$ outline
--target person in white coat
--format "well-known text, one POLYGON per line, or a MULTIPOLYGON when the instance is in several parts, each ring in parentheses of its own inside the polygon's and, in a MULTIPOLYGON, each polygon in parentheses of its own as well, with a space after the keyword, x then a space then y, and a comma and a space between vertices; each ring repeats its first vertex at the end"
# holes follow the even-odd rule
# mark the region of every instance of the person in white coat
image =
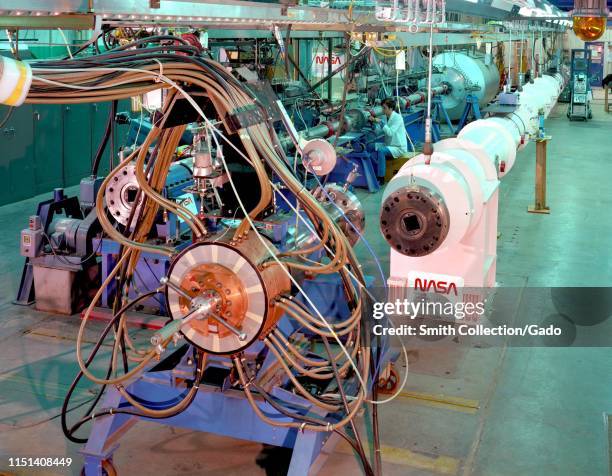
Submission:
MULTIPOLYGON (((382 106, 386 122, 382 127, 382 131, 384 134, 384 145, 380 144, 377 151, 376 162, 376 170, 378 178, 384 178, 386 169, 386 162, 387 158, 396 158, 408 153, 406 131, 403 118, 396 110, 397 103, 393 98, 387 98, 382 101, 382 106)), ((375 123, 381 123, 381 119, 374 117, 370 117, 369 120, 375 123)))

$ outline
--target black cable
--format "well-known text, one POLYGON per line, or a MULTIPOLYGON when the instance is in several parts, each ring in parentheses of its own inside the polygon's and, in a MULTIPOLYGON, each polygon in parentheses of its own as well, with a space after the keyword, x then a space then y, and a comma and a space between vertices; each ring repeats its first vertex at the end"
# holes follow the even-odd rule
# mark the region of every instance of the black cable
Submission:
POLYGON ((133 41, 127 44, 114 49, 111 51, 121 51, 145 44, 150 43, 165 41, 172 41, 173 43, 167 45, 167 47, 171 48, 175 46, 174 42, 179 42, 187 46, 193 46, 188 42, 184 38, 171 35, 157 35, 154 36, 143 38, 133 41))
POLYGON ((112 134, 116 112, 117 110, 118 100, 112 100, 111 107, 108 116, 105 131, 101 141, 98 146, 92 165, 91 173, 92 177, 96 177, 102 157, 106 149, 109 139, 112 134))
POLYGON ((103 43, 106 50, 107 51, 111 49, 111 48, 107 41, 106 37, 109 32, 110 34, 110 31, 104 31, 102 37, 103 43))
MULTIPOLYGON (((74 52, 72 53, 72 57, 76 56, 77 55, 82 52, 90 46, 93 45, 97 52, 99 53, 99 49, 97 45, 98 40, 105 34, 105 31, 101 31, 96 38, 89 41, 85 43, 74 52)), ((72 58, 68 56, 67 56, 63 58, 63 60, 68 60, 72 58)))
MULTIPOLYGON (((338 390, 340 394, 347 415, 350 411, 347 398, 338 370, 329 342, 326 336, 322 335, 322 339, 328 355, 336 381, 338 385, 338 390)), ((374 474, 365 454, 365 452, 359 434, 353 418, 350 423, 358 450, 358 454, 360 457, 364 470, 367 475, 372 475, 374 474)), ((362 390, 367 394, 367 387, 362 390)))
MULTIPOLYGON (((284 407, 275 401, 275 399, 267 393, 264 389, 260 387, 253 381, 249 384, 261 395, 263 399, 277 411, 285 416, 294 420, 323 426, 321 421, 307 416, 294 413, 289 411, 284 407)), ((354 451, 359 455, 359 450, 354 440, 350 438, 347 434, 338 429, 334 429, 333 432, 337 434, 350 444, 354 451)), ((364 461, 365 465, 369 465, 368 461, 364 461)), ((369 475, 374 473, 365 473, 369 475)))
MULTIPOLYGON (((191 404, 198 392, 194 392, 189 398, 184 408, 179 409, 175 412, 165 416, 147 415, 131 410, 127 410, 120 408, 107 409, 87 417, 83 418, 72 427, 75 432, 86 423, 100 417, 108 415, 121 414, 129 415, 149 419, 166 419, 171 418, 185 411, 191 404)), ((195 366, 195 377, 192 385, 199 385, 204 372, 203 365, 203 359, 204 353, 198 350, 196 354, 197 358, 197 362, 195 366), (200 368, 200 374, 196 373, 200 368)))
MULTIPOLYGON (((143 194, 142 189, 139 188, 135 198, 134 205, 131 209, 126 224, 126 229, 129 231, 135 219, 136 224, 130 234, 129 239, 133 240, 141 222, 141 218, 146 207, 146 202, 149 198, 145 196, 143 202, 140 207, 137 206, 143 194), (136 215, 136 210, 139 213, 136 215)), ((123 288, 127 280, 132 281, 134 276, 127 276, 128 262, 125 262, 122 267, 119 278, 117 282, 113 305, 113 312, 117 313, 117 309, 121 302, 123 294, 123 288)), ((160 141, 158 141, 146 164, 145 175, 148 176, 153 165, 157 157, 160 141)), ((125 344, 125 338, 122 334, 119 344, 121 349, 124 372, 128 372, 128 365, 127 350, 125 344)), ((126 247, 121 243, 119 255, 122 255, 126 247)), ((155 299, 159 302, 161 303, 156 297, 155 299)))
MULTIPOLYGON (((50 417, 37 422, 20 426, 10 426, 9 428, 12 430, 18 430, 32 428, 38 426, 42 424, 47 423, 61 417, 62 413, 61 412, 50 417)), ((67 410, 66 413, 69 413, 82 407, 93 401, 97 397, 94 396, 82 402, 67 410)))
MULTIPOLYGON (((118 321, 123 313, 132 306, 158 292, 153 291, 140 296, 126 305, 116 313, 106 326, 85 363, 87 369, 97 354, 104 340, 110 331, 118 321)), ((74 437, 73 434, 76 430, 67 427, 66 415, 68 412, 68 407, 71 397, 84 374, 82 370, 80 370, 70 386, 62 404, 61 415, 61 424, 64 435, 71 441, 75 443, 86 443, 87 439, 74 437)), ((107 385, 103 385, 90 408, 86 414, 90 414, 96 406, 102 395, 106 386, 107 385)), ((110 362, 106 378, 107 380, 112 372, 111 363, 110 362)))
POLYGON ((9 106, 6 114, 0 123, 0 128, 4 127, 11 117, 14 111, 15 107, 9 106))
POLYGON ((118 100, 114 100, 111 106, 111 111, 114 107, 113 120, 113 124, 111 128, 110 137, 110 144, 109 165, 109 173, 114 170, 115 146, 115 142, 116 130, 114 126, 115 119, 117 110, 118 100))

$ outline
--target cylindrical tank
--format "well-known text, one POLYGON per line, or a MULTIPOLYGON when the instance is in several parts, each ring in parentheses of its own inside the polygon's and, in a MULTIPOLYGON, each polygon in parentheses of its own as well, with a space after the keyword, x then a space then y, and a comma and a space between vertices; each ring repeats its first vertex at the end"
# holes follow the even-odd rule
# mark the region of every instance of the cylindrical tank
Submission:
POLYGON ((449 51, 436 55, 433 59, 433 65, 441 72, 433 77, 433 85, 444 84, 449 84, 450 92, 443 97, 443 105, 452 120, 459 119, 465 107, 467 94, 471 93, 478 98, 479 105, 483 107, 494 98, 499 88, 499 71, 493 62, 486 64, 484 57, 476 57, 464 52, 449 51))

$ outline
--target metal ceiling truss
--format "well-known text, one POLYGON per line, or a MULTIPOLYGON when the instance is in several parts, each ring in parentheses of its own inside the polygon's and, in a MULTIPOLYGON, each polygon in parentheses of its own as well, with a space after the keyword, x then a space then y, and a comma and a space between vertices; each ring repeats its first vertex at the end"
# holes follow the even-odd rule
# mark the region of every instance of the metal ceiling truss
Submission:
MULTIPOLYGON (((0 28, 54 29, 59 28, 80 30, 99 29, 104 25, 142 27, 183 27, 229 30, 269 30, 275 25, 292 28, 292 37, 312 37, 312 33, 307 32, 320 31, 325 36, 332 32, 385 32, 408 31, 408 25, 377 20, 373 10, 321 8, 277 3, 265 3, 228 0, 223 2, 207 0, 180 1, 176 0, 27 0, 3 0, 0 6, 0 28)), ((457 31, 474 29, 474 25, 447 23, 438 26, 438 31, 457 31)), ((458 0, 447 0, 449 12, 458 0)), ((430 27, 423 24, 421 29, 430 27)))

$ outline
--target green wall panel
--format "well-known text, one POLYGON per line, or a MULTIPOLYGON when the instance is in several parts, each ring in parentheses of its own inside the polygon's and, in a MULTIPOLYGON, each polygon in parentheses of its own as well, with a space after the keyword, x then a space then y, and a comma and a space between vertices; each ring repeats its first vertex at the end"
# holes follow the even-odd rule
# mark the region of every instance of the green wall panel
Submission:
POLYGON ((35 180, 35 193, 39 194, 47 192, 55 188, 63 186, 63 132, 62 105, 33 105, 34 154, 35 180))
MULTIPOLYGON (((9 120, 0 129, 0 204, 8 203, 26 198, 35 194, 35 185, 33 155, 33 123, 32 108, 29 104, 19 108, 15 108, 9 120)), ((4 118, 8 110, 7 106, 0 106, 0 119, 4 118)))
MULTIPOLYGON (((40 194, 50 192, 55 188, 78 184, 82 178, 89 176, 94 155, 103 136, 111 105, 108 101, 103 103, 66 105, 23 105, 15 109, 6 124, 0 128, 0 206, 40 194)), ((117 155, 127 136, 129 125, 115 125, 114 164, 118 163, 117 155)), ((102 158, 98 175, 108 175, 110 163, 110 142, 102 158)), ((130 100, 121 100, 116 111, 129 111, 130 100)), ((9 107, 0 105, 0 122, 5 116, 9 107)))
POLYGON ((89 175, 91 170, 92 151, 91 116, 91 104, 72 104, 68 106, 63 106, 63 120, 64 124, 63 131, 64 165, 64 186, 69 186, 78 184, 83 177, 89 175))

